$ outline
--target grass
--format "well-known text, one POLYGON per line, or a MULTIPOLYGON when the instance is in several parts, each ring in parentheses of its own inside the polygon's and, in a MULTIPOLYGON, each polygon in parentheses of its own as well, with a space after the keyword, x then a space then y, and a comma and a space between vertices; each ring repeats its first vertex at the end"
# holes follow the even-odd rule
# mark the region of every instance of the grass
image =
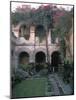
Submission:
POLYGON ((13 88, 13 98, 26 97, 32 97, 41 96, 45 96, 45 84, 47 80, 46 78, 41 78, 39 79, 31 79, 25 80, 18 84, 13 88))

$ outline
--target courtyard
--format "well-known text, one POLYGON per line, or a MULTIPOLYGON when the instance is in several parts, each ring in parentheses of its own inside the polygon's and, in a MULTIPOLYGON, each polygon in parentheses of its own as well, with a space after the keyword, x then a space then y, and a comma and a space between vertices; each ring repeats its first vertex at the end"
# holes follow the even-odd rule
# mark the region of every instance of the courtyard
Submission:
POLYGON ((73 95, 74 93, 74 63, 73 44, 73 24, 74 18, 73 20, 74 7, 70 5, 64 5, 67 7, 65 8, 69 7, 70 10, 67 9, 66 10, 62 4, 61 7, 57 7, 61 5, 53 4, 38 4, 38 8, 33 7, 33 3, 25 3, 19 7, 16 7, 15 11, 14 12, 12 8, 14 3, 11 2, 11 21, 12 19, 11 26, 11 98, 33 97, 41 97, 54 96, 73 95))
POLYGON ((41 96, 45 96, 45 88, 47 80, 46 78, 41 78, 39 79, 28 79, 23 81, 17 85, 15 87, 13 91, 15 97, 28 97, 41 96), (30 92, 27 92, 28 91, 30 92))
POLYGON ((67 79, 65 83, 63 80, 63 77, 57 73, 51 73, 47 75, 45 71, 44 73, 42 72, 37 72, 36 74, 28 77, 24 79, 22 79, 14 85, 13 89, 12 90, 12 97, 15 98, 28 97, 26 98, 31 97, 41 97, 45 96, 43 97, 50 96, 59 96, 68 95, 72 95, 74 93, 73 88, 70 83, 67 83, 67 79))

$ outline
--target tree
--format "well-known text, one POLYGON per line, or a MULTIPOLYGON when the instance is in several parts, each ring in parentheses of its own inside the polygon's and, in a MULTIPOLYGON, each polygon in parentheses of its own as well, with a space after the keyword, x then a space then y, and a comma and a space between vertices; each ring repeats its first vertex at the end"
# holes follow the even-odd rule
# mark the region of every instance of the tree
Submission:
POLYGON ((59 22, 55 27, 55 34, 57 31, 57 35, 58 33, 61 40, 61 50, 63 54, 64 58, 66 55, 66 50, 67 48, 70 55, 70 57, 72 57, 70 49, 69 41, 70 37, 70 32, 69 32, 73 26, 73 10, 69 11, 66 11, 64 15, 65 16, 61 16, 59 22))

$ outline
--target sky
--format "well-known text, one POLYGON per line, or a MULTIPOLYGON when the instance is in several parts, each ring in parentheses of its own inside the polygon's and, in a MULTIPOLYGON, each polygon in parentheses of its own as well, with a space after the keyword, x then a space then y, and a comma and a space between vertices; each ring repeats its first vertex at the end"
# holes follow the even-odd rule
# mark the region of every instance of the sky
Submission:
MULTIPOLYGON (((14 12, 18 6, 22 7, 20 6, 24 5, 28 4, 26 5, 31 5, 32 8, 38 8, 41 4, 32 3, 28 3, 18 2, 12 2, 11 5, 11 10, 14 12)), ((65 9, 65 10, 69 10, 74 6, 64 5, 58 5, 56 6, 60 8, 61 7, 65 9)), ((43 4, 46 5, 48 4, 43 4)), ((50 1, 50 3, 51 3, 51 2, 50 1)))

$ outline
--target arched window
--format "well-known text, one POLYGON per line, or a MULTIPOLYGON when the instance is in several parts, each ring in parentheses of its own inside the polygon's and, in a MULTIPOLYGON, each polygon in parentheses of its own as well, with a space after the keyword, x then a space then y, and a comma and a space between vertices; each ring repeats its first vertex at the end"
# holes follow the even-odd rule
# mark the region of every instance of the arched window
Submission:
POLYGON ((44 40, 46 36, 45 30, 43 26, 42 25, 38 25, 35 30, 35 37, 39 37, 39 42, 43 42, 41 41, 44 40))
POLYGON ((22 25, 21 26, 19 30, 19 37, 24 37, 27 41, 29 39, 30 33, 29 28, 25 26, 27 25, 24 24, 22 25))

